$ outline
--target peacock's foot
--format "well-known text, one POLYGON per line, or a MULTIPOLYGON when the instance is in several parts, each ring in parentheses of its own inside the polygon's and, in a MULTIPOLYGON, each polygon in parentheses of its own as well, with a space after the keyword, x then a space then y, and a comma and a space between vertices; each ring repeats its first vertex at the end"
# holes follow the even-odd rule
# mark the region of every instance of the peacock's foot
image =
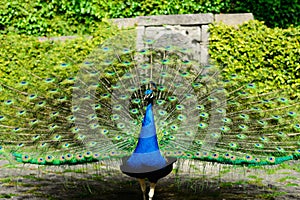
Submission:
POLYGON ((149 200, 153 200, 152 199, 154 195, 156 183, 150 183, 150 190, 148 196, 149 194, 149 200))
POLYGON ((141 189, 143 194, 143 200, 146 200, 146 186, 145 179, 138 179, 138 180, 140 184, 141 189))

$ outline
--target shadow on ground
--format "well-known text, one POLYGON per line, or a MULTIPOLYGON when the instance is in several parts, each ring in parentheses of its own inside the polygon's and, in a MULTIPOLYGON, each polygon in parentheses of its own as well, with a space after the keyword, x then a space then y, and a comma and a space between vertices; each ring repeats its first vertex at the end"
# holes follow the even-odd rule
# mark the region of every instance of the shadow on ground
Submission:
MULTIPOLYGON (((0 165, 0 199, 28 199, 32 200, 36 199, 67 200, 81 199, 82 200, 142 200, 142 194, 137 181, 120 173, 118 170, 96 170, 96 173, 82 173, 82 169, 71 170, 58 168, 58 171, 47 168, 40 170, 35 166, 24 167, 24 166, 13 167, 0 165)), ((258 182, 245 181, 245 177, 238 175, 237 180, 232 180, 226 176, 210 178, 198 176, 199 177, 191 177, 191 174, 176 176, 172 174, 158 182, 154 198, 153 200, 229 200, 237 199, 246 200, 266 199, 275 200, 300 199, 299 192, 299 184, 294 187, 290 187, 287 191, 285 187, 277 187, 276 182, 278 175, 274 174, 269 176, 275 178, 268 180, 268 184, 258 184, 258 182)), ((262 175, 253 170, 252 174, 262 175)))
MULTIPOLYGON (((79 178, 74 177, 65 178, 67 177, 52 174, 48 174, 38 178, 30 176, 19 177, 17 180, 13 179, 2 186, 1 190, 7 190, 7 198, 20 199, 58 199, 69 200, 78 199, 101 200, 136 200, 143 199, 139 186, 136 180, 121 176, 105 178, 97 178, 97 180, 91 177, 79 178)), ((185 177, 181 177, 182 180, 178 183, 175 177, 171 177, 160 180, 157 186, 154 200, 208 200, 213 199, 217 200, 238 199, 266 199, 274 199, 272 194, 273 190, 272 189, 249 184, 245 185, 227 183, 209 182, 199 179, 191 181, 192 180, 183 180, 185 177)), ((5 197, 3 193, 1 197, 5 197)))

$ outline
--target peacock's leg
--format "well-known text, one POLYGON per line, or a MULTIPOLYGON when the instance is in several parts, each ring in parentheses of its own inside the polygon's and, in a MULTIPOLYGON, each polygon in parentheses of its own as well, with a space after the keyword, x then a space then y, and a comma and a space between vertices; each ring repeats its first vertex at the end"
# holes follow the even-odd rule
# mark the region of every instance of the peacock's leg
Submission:
POLYGON ((150 190, 148 196, 149 194, 149 200, 153 200, 151 199, 153 198, 155 189, 156 183, 150 183, 150 190))
POLYGON ((146 198, 146 193, 145 195, 146 190, 146 186, 145 179, 138 179, 138 180, 140 184, 141 190, 142 190, 144 199, 146 198))

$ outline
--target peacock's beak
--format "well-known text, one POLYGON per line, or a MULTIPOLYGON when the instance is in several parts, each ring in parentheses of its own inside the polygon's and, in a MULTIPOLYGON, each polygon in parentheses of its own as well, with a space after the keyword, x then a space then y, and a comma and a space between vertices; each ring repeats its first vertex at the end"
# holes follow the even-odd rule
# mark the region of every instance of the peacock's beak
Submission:
POLYGON ((145 93, 144 100, 148 100, 152 98, 153 98, 153 90, 147 90, 145 93))
POLYGON ((148 97, 148 95, 145 95, 143 99, 145 101, 148 97))
POLYGON ((152 93, 144 96, 144 101, 153 97, 153 94, 152 93))

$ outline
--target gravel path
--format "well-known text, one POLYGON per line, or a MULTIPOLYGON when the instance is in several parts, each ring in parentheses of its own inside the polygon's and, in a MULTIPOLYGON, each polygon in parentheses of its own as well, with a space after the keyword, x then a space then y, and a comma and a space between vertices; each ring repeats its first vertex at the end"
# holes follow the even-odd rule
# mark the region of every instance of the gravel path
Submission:
MULTIPOLYGON (((281 165, 273 167, 267 167, 263 169, 247 168, 236 167, 220 165, 209 165, 197 164, 195 168, 200 167, 189 172, 185 170, 178 175, 172 174, 158 182, 154 200, 199 200, 220 200, 241 199, 245 200, 256 199, 270 199, 277 200, 300 199, 300 162, 292 161, 285 165, 281 165), (205 168, 204 173, 199 172, 205 168)), ((137 181, 121 174, 117 169, 109 169, 104 165, 74 166, 65 168, 61 167, 38 167, 34 165, 22 165, 12 166, 6 161, 0 159, 0 199, 44 199, 84 199, 115 200, 120 199, 129 200, 136 200, 143 199, 137 181), (83 171, 86 173, 78 173, 83 171)), ((183 166, 187 166, 186 162, 183 166)))

